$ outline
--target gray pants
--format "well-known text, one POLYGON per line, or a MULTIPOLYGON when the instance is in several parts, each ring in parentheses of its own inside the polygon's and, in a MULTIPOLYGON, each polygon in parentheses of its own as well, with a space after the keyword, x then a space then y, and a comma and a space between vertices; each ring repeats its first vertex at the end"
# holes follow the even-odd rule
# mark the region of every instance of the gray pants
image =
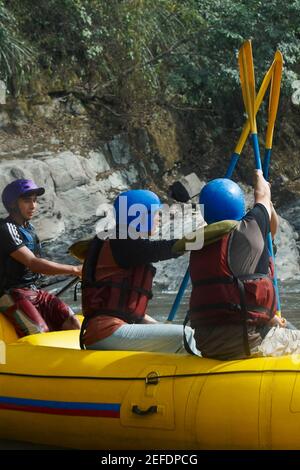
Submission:
MULTIPOLYGON (((143 351, 165 353, 186 353, 183 342, 183 327, 182 325, 156 323, 154 324, 126 324, 117 329, 112 335, 91 345, 87 346, 88 350, 118 350, 143 351)), ((193 334, 195 332, 189 327, 185 328, 186 339, 191 349, 195 354, 200 355, 199 351, 197 350, 193 334)))

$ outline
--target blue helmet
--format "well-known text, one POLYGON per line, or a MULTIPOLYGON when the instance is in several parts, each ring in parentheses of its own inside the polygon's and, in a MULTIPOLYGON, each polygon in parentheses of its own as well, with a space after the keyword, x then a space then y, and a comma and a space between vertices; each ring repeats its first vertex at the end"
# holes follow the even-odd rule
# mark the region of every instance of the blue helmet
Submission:
POLYGON ((116 218, 116 224, 119 226, 129 226, 132 221, 136 220, 136 225, 135 230, 138 232, 143 232, 147 233, 152 231, 155 212, 162 206, 159 198, 153 191, 137 189, 135 190, 129 190, 119 194, 114 203, 115 214, 116 218))
POLYGON ((229 179, 225 178, 220 178, 209 181, 203 188, 200 193, 199 202, 204 205, 204 219, 208 224, 224 220, 241 220, 245 213, 245 200, 243 191, 236 183, 229 179))
POLYGON ((19 197, 28 195, 35 194, 39 196, 45 193, 45 189, 42 187, 38 187, 32 180, 22 179, 18 179, 13 181, 5 187, 2 193, 2 201, 4 206, 9 213, 15 203, 19 197))

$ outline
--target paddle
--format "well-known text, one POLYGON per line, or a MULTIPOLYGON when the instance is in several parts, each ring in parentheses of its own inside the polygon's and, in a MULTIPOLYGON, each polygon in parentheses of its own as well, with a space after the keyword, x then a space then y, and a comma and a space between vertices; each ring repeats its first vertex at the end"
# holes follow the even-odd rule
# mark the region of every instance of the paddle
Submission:
MULTIPOLYGON (((229 166, 225 175, 225 178, 231 178, 236 165, 238 161, 250 131, 250 121, 251 120, 247 119, 237 144, 233 153, 231 159, 229 166)), ((275 58, 272 64, 266 73, 263 80, 256 98, 255 101, 255 116, 259 109, 266 92, 269 86, 273 73, 276 61, 275 58)))
POLYGON ((68 283, 54 295, 57 297, 59 297, 60 296, 74 285, 81 280, 77 277, 73 278, 72 279, 69 283, 68 283))
MULTIPOLYGON (((251 134, 255 160, 255 166, 257 170, 262 170, 259 146, 257 134, 257 129, 255 111, 255 81, 253 59, 251 41, 247 40, 241 47, 239 51, 239 63, 241 84, 244 103, 250 124, 251 134)), ((273 88, 274 98, 272 100, 270 95, 270 102, 273 101, 271 124, 270 129, 269 126, 267 132, 268 138, 268 144, 270 141, 270 136, 273 137, 273 132, 279 97, 278 88, 277 84, 273 88), (276 108, 276 113, 273 112, 273 107, 276 108), (277 105, 276 102, 276 96, 277 98, 277 105), (273 128, 271 127, 273 122, 273 128)), ((274 274, 274 285, 276 293, 277 307, 278 315, 280 315, 280 301, 277 280, 276 274, 274 274)), ((271 235, 270 232, 267 239, 269 252, 272 257, 275 265, 271 235)), ((271 106, 269 106, 269 112, 271 116, 270 110, 271 106)))
POLYGON ((274 65, 274 69, 272 77, 271 88, 269 100, 268 117, 268 123, 266 135, 265 149, 265 153, 263 167, 263 173, 266 180, 268 179, 269 173, 269 166, 271 157, 273 138, 274 129, 275 123, 278 107, 280 92, 281 78, 282 77, 283 59, 282 55, 280 51, 276 51, 274 65))
MULTIPOLYGON (((169 188, 171 197, 179 202, 188 202, 190 199, 199 195, 202 184, 201 182, 195 173, 191 173, 180 178, 180 180, 174 182, 169 188)), ((250 123, 247 119, 237 144, 231 156, 231 160, 225 175, 225 178, 231 178, 232 175, 240 156, 250 131, 250 123)), ((268 88, 272 77, 275 64, 275 59, 266 73, 256 98, 255 103, 255 114, 257 114, 263 99, 268 88)))
MULTIPOLYGON (((230 163, 225 175, 226 178, 231 178, 234 170, 244 146, 250 131, 250 120, 248 119, 242 131, 241 135, 233 153, 231 157, 230 163)), ((180 286, 168 316, 167 321, 173 321, 176 315, 183 296, 189 282, 190 277, 189 274, 189 269, 187 269, 180 286)), ((270 83, 273 73, 275 63, 275 59, 272 64, 266 73, 257 96, 255 100, 255 116, 259 109, 267 89, 270 83)))
MULTIPOLYGON (((83 262, 85 257, 86 252, 89 244, 91 240, 80 240, 71 245, 68 250, 69 254, 70 254, 81 262, 83 262)), ((56 298, 60 296, 78 282, 81 280, 77 277, 72 277, 70 282, 69 282, 61 289, 55 294, 56 298)), ((65 280, 67 279, 62 279, 65 280)))
MULTIPOLYGON (((69 255, 70 254, 81 262, 83 262, 90 242, 92 240, 79 240, 71 245, 68 250, 69 255)), ((78 282, 81 280, 77 277, 75 277, 61 289, 55 294, 57 298, 58 297, 60 296, 78 282)))
POLYGON ((89 246, 89 245, 92 240, 92 238, 90 239, 84 239, 74 242, 68 249, 68 253, 82 263, 84 262, 89 246))
POLYGON ((255 81, 253 59, 251 41, 247 40, 240 48, 238 56, 242 93, 245 107, 250 125, 252 143, 254 152, 255 164, 256 169, 262 170, 259 146, 257 132, 257 128, 255 110, 255 98, 256 94, 255 89, 255 81))
MULTIPOLYGON (((72 277, 70 281, 54 295, 58 297, 61 295, 75 284, 80 279, 77 277, 72 277)), ((68 276, 62 279, 54 279, 46 284, 39 284, 40 288, 43 289, 44 289, 51 286, 52 285, 60 283, 70 279, 70 276, 68 276)))
POLYGON ((189 273, 189 269, 188 267, 183 278, 181 284, 177 293, 174 301, 168 316, 167 321, 169 322, 173 321, 173 320, 176 315, 181 301, 185 291, 189 282, 190 277, 189 273))
MULTIPOLYGON (((278 107, 283 64, 282 54, 278 50, 275 55, 275 65, 272 80, 269 100, 268 117, 268 124, 266 133, 265 152, 263 167, 263 173, 266 180, 268 180, 269 172, 269 166, 271 157, 274 128, 278 107)), ((281 306, 275 262, 275 257, 273 251, 273 245, 271 235, 269 232, 268 239, 268 248, 271 256, 274 261, 274 287, 276 292, 277 308, 276 315, 281 316, 281 306)))
POLYGON ((52 276, 52 279, 49 281, 47 277, 47 282, 40 281, 39 284, 39 288, 44 289, 49 287, 54 284, 56 284, 67 281, 69 278, 69 276, 66 276, 62 278, 57 278, 56 276, 52 276))

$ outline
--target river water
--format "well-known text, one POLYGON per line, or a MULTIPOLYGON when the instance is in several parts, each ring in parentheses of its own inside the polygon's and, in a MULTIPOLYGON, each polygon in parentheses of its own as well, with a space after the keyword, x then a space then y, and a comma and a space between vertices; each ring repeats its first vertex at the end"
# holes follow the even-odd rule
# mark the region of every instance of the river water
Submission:
MULTIPOLYGON (((279 282, 279 286, 282 311, 282 315, 300 329, 300 280, 286 280, 288 281, 279 282)), ((163 322, 167 320, 171 307, 176 296, 176 292, 171 292, 164 290, 159 286, 155 286, 153 293, 153 298, 149 304, 148 313, 157 320, 163 322)), ((186 314, 188 307, 190 292, 190 288, 188 288, 185 293, 177 313, 174 319, 174 323, 182 323, 186 314)), ((75 312, 80 312, 81 306, 80 292, 77 292, 78 301, 74 302, 74 292, 72 288, 60 297, 70 305, 71 305, 75 312)), ((60 288, 61 284, 52 290, 55 292, 60 288)))

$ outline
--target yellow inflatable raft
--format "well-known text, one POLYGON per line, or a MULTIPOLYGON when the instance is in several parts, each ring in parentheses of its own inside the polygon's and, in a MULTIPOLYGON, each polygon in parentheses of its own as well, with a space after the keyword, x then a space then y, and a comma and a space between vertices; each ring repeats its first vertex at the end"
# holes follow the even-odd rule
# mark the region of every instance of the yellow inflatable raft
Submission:
POLYGON ((184 355, 112 351, 108 352, 79 350, 77 331, 58 332, 35 335, 18 340, 14 330, 1 314, 0 317, 1 360, 0 369, 0 438, 10 439, 77 449, 294 449, 300 449, 300 376, 299 371, 300 357, 263 358, 223 362, 184 355))

